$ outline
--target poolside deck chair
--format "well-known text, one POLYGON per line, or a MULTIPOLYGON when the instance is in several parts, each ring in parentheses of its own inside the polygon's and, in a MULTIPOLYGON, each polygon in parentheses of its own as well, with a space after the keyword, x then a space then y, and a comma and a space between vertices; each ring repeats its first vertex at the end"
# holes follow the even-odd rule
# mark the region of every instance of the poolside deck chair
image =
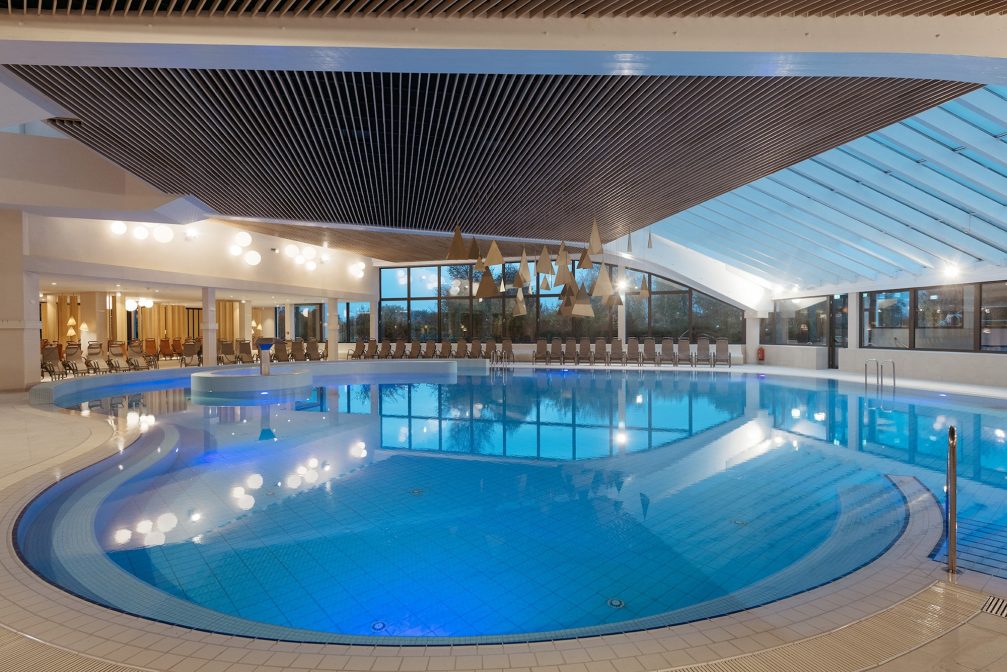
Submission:
POLYGON ((651 337, 648 337, 644 339, 642 358, 641 359, 642 363, 650 362, 657 366, 661 365, 661 355, 657 352, 655 339, 651 337))
POLYGON ((183 346, 182 339, 180 337, 172 339, 171 344, 171 348, 172 352, 176 357, 181 358, 183 354, 183 346))
POLYGON ((536 342, 536 348, 532 356, 532 364, 536 363, 540 361, 548 363, 548 359, 547 342, 545 338, 539 338, 536 342))
POLYGON ((608 363, 617 362, 622 365, 626 365, 626 356, 622 346, 622 340, 616 337, 612 341, 610 353, 608 355, 608 363))
POLYGON ((354 346, 353 350, 346 352, 346 359, 360 359, 364 357, 366 346, 362 338, 358 337, 354 346))
POLYGON ((420 357, 422 345, 419 341, 410 341, 410 346, 408 352, 406 356, 409 359, 417 359, 420 357))
POLYGON ((593 355, 590 338, 585 336, 580 339, 579 346, 575 360, 577 364, 593 364, 593 355))
POLYGON ((84 360, 80 343, 71 342, 66 345, 64 352, 63 366, 65 371, 75 376, 86 375, 89 371, 84 360))
POLYGON ((549 354, 547 360, 547 364, 551 364, 554 359, 562 364, 563 354, 563 342, 561 338, 557 337, 553 337, 552 342, 551 340, 549 354))
POLYGON ((377 358, 378 354, 378 342, 374 339, 370 339, 368 343, 366 351, 362 357, 362 358, 371 359, 377 358))
POLYGON ((87 350, 87 354, 85 357, 85 362, 88 370, 95 374, 108 373, 110 369, 104 356, 100 342, 89 342, 87 350))
POLYGON ((109 349, 108 364, 111 369, 116 372, 127 371, 131 368, 127 358, 124 344, 120 341, 113 341, 109 343, 109 349))
POLYGON ((321 361, 323 357, 319 347, 319 341, 312 339, 305 344, 305 355, 308 361, 321 361))
POLYGON ((498 353, 496 344, 495 339, 490 338, 484 345, 482 357, 494 361, 498 353))
POLYGON ((512 341, 510 338, 504 338, 502 342, 500 351, 498 355, 499 361, 506 364, 515 362, 515 358, 512 341))
POLYGON ((181 365, 186 367, 191 366, 201 366, 202 360, 199 350, 198 344, 194 341, 186 341, 182 347, 182 352, 181 365))
POLYGON ((152 357, 156 359, 159 357, 159 352, 157 340, 153 338, 148 338, 144 340, 143 345, 142 353, 145 357, 152 357))
POLYGON ((50 344, 43 347, 42 354, 42 371, 50 376, 50 380, 64 379, 67 374, 62 361, 59 356, 59 348, 54 344, 50 344))
POLYGON ((225 341, 220 343, 219 342, 218 359, 219 364, 229 365, 236 364, 238 361, 235 351, 233 341, 225 341))
POLYGON ((456 343, 456 345, 453 356, 456 358, 461 358, 463 359, 468 357, 468 347, 465 339, 459 338, 456 343))
POLYGON ((396 340, 394 350, 391 354, 389 358, 396 359, 401 359, 405 357, 406 351, 405 340, 400 338, 396 340))
POLYGON ((287 347, 287 341, 280 339, 275 341, 272 351, 273 362, 287 362, 291 359, 287 347))
POLYGON ((606 366, 610 364, 608 352, 608 346, 605 337, 597 337, 595 341, 594 350, 592 354, 591 361, 592 365, 599 361, 603 361, 606 366))
POLYGON ((175 356, 172 350, 171 343, 168 338, 164 338, 160 340, 158 352, 158 357, 166 359, 171 359, 175 356))
POLYGON ((677 349, 674 362, 676 366, 683 362, 688 362, 690 366, 695 366, 695 361, 691 349, 690 339, 685 337, 680 337, 677 342, 677 349))
POLYGON ((709 364, 712 368, 715 364, 713 355, 710 350, 710 342, 708 337, 701 336, 697 338, 697 343, 695 359, 697 364, 701 362, 709 364))
POLYGON ((438 358, 451 358, 452 356, 451 343, 448 341, 442 341, 438 350, 437 355, 438 358))
POLYGON ((433 340, 429 340, 424 343, 423 348, 421 355, 422 359, 431 359, 435 358, 437 354, 436 351, 437 343, 433 340))
POLYGON ((729 343, 727 338, 721 337, 717 337, 715 344, 715 349, 714 366, 719 363, 727 363, 730 369, 732 365, 731 356, 729 349, 729 343))
POLYGON ((561 357, 561 365, 565 366, 568 361, 577 364, 577 342, 575 338, 570 337, 566 339, 563 351, 561 357))
POLYGON ((307 360, 305 345, 304 341, 300 339, 295 339, 291 345, 291 349, 290 353, 292 361, 303 362, 307 360))
POLYGON ((468 358, 477 359, 482 358, 482 348, 481 339, 477 338, 473 338, 468 353, 468 358))
POLYGON ((252 350, 251 343, 247 340, 240 340, 238 343, 237 359, 239 363, 246 364, 250 364, 254 363, 254 355, 252 350))
POLYGON ((639 348, 639 341, 637 337, 632 337, 627 340, 626 359, 626 363, 635 363, 639 366, 642 366, 642 355, 639 348))
POLYGON ((154 367, 152 365, 145 353, 143 344, 138 340, 130 343, 127 348, 127 353, 126 360, 131 370, 146 370, 154 367))

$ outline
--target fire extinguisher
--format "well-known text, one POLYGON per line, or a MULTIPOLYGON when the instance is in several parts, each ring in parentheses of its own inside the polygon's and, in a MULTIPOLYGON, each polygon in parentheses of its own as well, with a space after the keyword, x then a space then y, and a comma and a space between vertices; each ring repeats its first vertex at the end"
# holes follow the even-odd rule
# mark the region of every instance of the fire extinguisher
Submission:
POLYGON ((765 360, 765 348, 760 346, 757 350, 757 361, 762 364, 765 360))

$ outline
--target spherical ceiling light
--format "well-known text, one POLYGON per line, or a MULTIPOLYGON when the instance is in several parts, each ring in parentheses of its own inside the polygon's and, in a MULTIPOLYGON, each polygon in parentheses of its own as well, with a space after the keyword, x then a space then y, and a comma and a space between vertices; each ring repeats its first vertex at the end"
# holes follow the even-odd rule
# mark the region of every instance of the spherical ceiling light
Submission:
POLYGON ((138 240, 146 240, 149 236, 149 231, 146 226, 138 225, 133 228, 132 233, 133 237, 138 240))
POLYGON ((162 224, 154 228, 153 233, 153 237, 156 242, 165 244, 173 241, 175 234, 173 228, 162 224))
POLYGON ((244 258, 245 263, 251 266, 257 266, 261 261, 261 254, 255 250, 251 250, 245 253, 244 258))
POLYGON ((291 243, 284 246, 284 253, 287 257, 294 258, 298 257, 301 253, 299 247, 296 245, 291 243))
POLYGON ((316 270, 317 266, 316 262, 312 261, 307 261, 305 265, 306 270, 311 271, 312 271, 316 270))
POLYGON ((144 308, 152 308, 154 304, 153 300, 149 298, 143 298, 138 301, 139 305, 144 308))
POLYGON ((323 252, 320 256, 321 261, 324 263, 328 262, 331 260, 331 256, 328 252, 323 252))
POLYGON ((238 244, 232 244, 228 247, 228 251, 231 256, 239 256, 243 254, 243 250, 238 244))
POLYGON ((301 255, 299 254, 294 258, 295 264, 300 265, 304 264, 305 262, 305 258, 301 255))
POLYGON ((239 246, 244 247, 248 247, 252 242, 252 237, 248 232, 242 231, 235 236, 235 241, 239 246))
POLYGON ((127 231, 127 226, 124 222, 120 221, 114 221, 110 223, 109 229, 113 235, 119 236, 124 235, 127 231))
POLYGON ((307 260, 311 260, 315 259, 317 253, 315 249, 311 247, 305 247, 302 251, 302 256, 307 260))
POLYGON ((137 309, 138 305, 137 301, 133 299, 127 299, 125 302, 125 307, 126 311, 131 312, 135 311, 137 309))

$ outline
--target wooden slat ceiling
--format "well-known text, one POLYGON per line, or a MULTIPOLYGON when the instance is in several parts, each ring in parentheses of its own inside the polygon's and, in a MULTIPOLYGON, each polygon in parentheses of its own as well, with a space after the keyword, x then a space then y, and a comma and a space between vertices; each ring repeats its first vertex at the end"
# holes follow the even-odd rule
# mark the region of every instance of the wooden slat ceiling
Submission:
POLYGON ((192 194, 224 216, 449 231, 458 223, 466 233, 525 238, 586 240, 595 217, 606 242, 804 159, 977 88, 969 83, 888 78, 710 77, 484 75, 152 69, 17 65, 7 67, 78 118, 52 121, 54 125, 167 193, 192 194))
POLYGON ((434 16, 559 17, 587 16, 665 16, 670 17, 811 16, 873 15, 892 16, 1002 14, 1007 10, 1002 0, 643 0, 280 0, 252 2, 245 0, 2 0, 8 14, 51 16, 122 16, 209 17, 213 16, 300 17, 333 17, 357 15, 413 17, 434 16))

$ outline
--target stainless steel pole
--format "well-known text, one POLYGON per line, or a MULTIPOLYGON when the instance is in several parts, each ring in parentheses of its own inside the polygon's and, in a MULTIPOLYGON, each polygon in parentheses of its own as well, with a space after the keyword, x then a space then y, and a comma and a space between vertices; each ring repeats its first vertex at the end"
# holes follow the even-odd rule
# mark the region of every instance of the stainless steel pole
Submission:
POLYGON ((948 543, 947 547, 948 559, 948 573, 957 573, 957 461, 957 435, 955 426, 950 426, 948 435, 947 479, 946 483, 947 497, 947 527, 948 543))

